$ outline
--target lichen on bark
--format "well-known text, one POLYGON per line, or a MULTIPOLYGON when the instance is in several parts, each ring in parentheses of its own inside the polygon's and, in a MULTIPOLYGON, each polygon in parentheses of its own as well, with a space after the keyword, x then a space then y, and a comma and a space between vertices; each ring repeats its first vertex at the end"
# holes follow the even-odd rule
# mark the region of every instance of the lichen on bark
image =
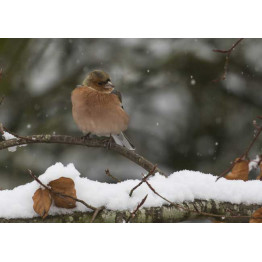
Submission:
MULTIPOLYGON (((253 212, 261 206, 258 205, 234 204, 227 202, 222 202, 211 200, 196 200, 193 202, 186 202, 178 204, 183 208, 177 207, 173 205, 164 205, 160 207, 141 208, 136 214, 136 216, 129 222, 138 223, 172 223, 185 221, 203 217, 210 218, 225 222, 248 222, 253 212)), ((93 213, 91 212, 76 212, 71 214, 51 216, 50 215, 43 220, 41 217, 25 218, 16 218, 12 219, 0 218, 0 223, 10 223, 14 222, 25 223, 90 223, 93 213)), ((130 215, 130 210, 119 211, 104 209, 99 213, 94 222, 99 223, 124 223, 130 215)))

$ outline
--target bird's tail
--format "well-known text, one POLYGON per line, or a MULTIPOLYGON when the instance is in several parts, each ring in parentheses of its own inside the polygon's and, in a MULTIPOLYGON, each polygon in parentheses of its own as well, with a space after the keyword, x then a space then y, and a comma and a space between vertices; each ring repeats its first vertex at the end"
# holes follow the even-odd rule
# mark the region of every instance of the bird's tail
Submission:
POLYGON ((113 139, 114 139, 115 143, 121 146, 125 147, 129 150, 135 150, 135 148, 127 138, 122 131, 121 133, 116 135, 112 135, 113 139))

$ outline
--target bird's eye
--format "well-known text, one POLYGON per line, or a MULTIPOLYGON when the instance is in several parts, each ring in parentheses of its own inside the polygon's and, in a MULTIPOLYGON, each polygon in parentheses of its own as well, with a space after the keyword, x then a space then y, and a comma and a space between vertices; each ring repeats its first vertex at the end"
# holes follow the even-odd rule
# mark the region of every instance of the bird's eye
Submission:
POLYGON ((101 87, 103 84, 103 82, 98 82, 98 83, 101 87))

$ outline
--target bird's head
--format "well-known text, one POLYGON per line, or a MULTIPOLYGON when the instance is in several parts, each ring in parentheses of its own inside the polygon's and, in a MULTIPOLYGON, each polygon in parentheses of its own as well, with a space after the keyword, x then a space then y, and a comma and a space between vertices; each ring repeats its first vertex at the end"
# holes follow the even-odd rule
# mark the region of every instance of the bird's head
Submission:
POLYGON ((114 86, 111 81, 109 74, 101 70, 95 70, 91 72, 90 72, 84 80, 83 83, 84 86, 88 86, 98 91, 106 93, 110 93, 113 91, 114 87, 114 86))

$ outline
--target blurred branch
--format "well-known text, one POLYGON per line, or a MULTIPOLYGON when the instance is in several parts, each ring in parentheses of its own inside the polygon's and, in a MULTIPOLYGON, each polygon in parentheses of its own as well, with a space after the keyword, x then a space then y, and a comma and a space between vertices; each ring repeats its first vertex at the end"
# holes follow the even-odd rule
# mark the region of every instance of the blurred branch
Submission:
POLYGON ((240 38, 237 42, 233 44, 233 45, 230 49, 226 50, 214 49, 213 52, 224 53, 228 54, 229 56, 231 54, 234 49, 244 38, 240 38))
POLYGON ((227 75, 229 60, 229 58, 231 54, 234 50, 234 48, 245 38, 241 38, 236 42, 234 43, 230 49, 226 50, 214 49, 213 52, 221 53, 226 54, 227 54, 225 59, 224 70, 224 71, 221 77, 217 79, 213 80, 213 82, 218 82, 222 80, 225 80, 227 75))
MULTIPOLYGON (((41 135, 23 136, 23 137, 16 135, 17 139, 6 140, 0 142, 0 150, 2 150, 14 146, 22 145, 27 144, 35 144, 48 143, 63 144, 78 145, 90 147, 99 147, 107 149, 108 147, 108 139, 88 138, 84 139, 80 137, 75 137, 64 135, 41 135)), ((110 150, 116 152, 130 160, 143 168, 149 172, 154 168, 154 164, 153 164, 142 156, 133 151, 131 151, 114 143, 111 143, 110 150)), ((163 171, 156 167, 154 173, 158 172, 163 175, 166 176, 163 171)))

